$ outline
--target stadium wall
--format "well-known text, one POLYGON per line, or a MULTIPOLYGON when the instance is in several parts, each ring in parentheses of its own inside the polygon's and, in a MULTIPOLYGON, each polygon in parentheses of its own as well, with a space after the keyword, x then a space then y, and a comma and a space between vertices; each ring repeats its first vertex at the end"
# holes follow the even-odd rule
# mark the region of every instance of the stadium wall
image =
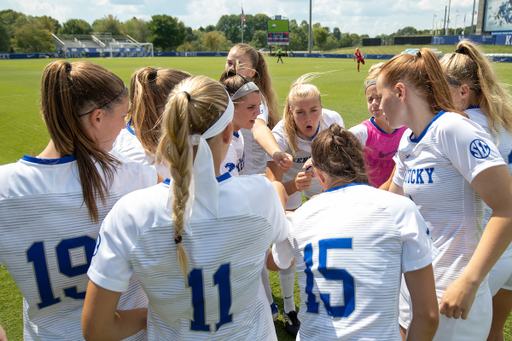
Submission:
POLYGON ((497 35, 458 35, 454 36, 432 36, 432 45, 457 45, 462 39, 467 39, 478 44, 489 45, 504 45, 502 44, 497 44, 496 39, 497 35))

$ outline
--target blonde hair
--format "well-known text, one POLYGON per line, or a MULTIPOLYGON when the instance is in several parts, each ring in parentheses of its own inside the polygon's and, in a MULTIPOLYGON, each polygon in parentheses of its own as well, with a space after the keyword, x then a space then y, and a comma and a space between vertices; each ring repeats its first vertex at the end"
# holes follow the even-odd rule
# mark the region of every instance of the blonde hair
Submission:
POLYGON ((441 60, 441 64, 445 75, 449 83, 453 83, 457 85, 467 84, 471 90, 475 91, 478 104, 486 116, 488 121, 491 133, 495 136, 495 132, 501 132, 503 128, 512 133, 512 97, 500 82, 492 65, 477 45, 467 40, 462 40, 457 46, 458 53, 446 54, 441 60))
POLYGON ((375 80, 377 79, 380 72, 380 71, 385 64, 385 62, 382 62, 371 66, 368 72, 369 72, 369 74, 367 78, 366 78, 364 82, 364 86, 366 87, 370 81, 375 80))
POLYGON ((169 94, 174 87, 184 79, 192 76, 188 73, 180 70, 145 67, 138 70, 132 75, 130 85, 130 99, 131 103, 129 112, 128 121, 131 120, 136 137, 141 143, 147 153, 154 157, 161 133, 159 125, 161 117, 160 118, 159 110, 164 108, 169 94))
POLYGON ((255 75, 252 77, 254 82, 260 90, 263 98, 268 108, 269 113, 268 124, 269 129, 272 130, 279 121, 280 120, 277 97, 272 86, 271 78, 268 69, 265 58, 261 52, 255 50, 252 46, 242 43, 234 46, 231 50, 236 50, 242 53, 249 58, 252 67, 255 71, 255 75))
POLYGON ((71 63, 61 60, 48 64, 43 71, 41 86, 41 101, 40 110, 42 118, 46 125, 51 139, 60 157, 75 155, 78 169, 78 175, 82 190, 83 199, 93 222, 98 222, 98 210, 96 202, 99 196, 104 207, 116 168, 121 163, 107 152, 97 146, 96 142, 87 134, 79 116, 88 114, 100 107, 106 116, 110 115, 113 109, 117 107, 122 101, 127 99, 127 93, 123 94, 126 87, 120 78, 108 70, 94 63, 83 61, 79 61, 71 63), (101 175, 97 169, 96 164, 102 169, 105 179, 101 175))
POLYGON ((228 104, 228 95, 220 83, 204 76, 198 76, 185 79, 172 90, 162 118, 162 136, 156 153, 169 163, 172 179, 173 202, 172 207, 178 262, 187 281, 188 261, 186 252, 181 242, 184 225, 184 216, 186 209, 186 204, 189 197, 189 189, 192 172, 192 157, 187 136, 195 134, 202 134, 217 121, 226 109, 228 104))
POLYGON ((302 76, 293 83, 290 88, 290 91, 287 97, 285 107, 283 114, 285 133, 288 142, 294 156, 298 151, 297 128, 295 121, 290 113, 293 110, 295 101, 299 99, 310 98, 317 98, 321 103, 321 95, 317 87, 309 83, 309 82, 323 73, 313 72, 315 73, 308 73, 302 76))
POLYGON ((393 87, 399 82, 404 82, 413 87, 417 95, 429 103, 432 113, 437 113, 443 110, 453 112, 457 112, 467 117, 468 116, 457 111, 454 104, 448 84, 445 78, 438 60, 436 56, 430 49, 422 48, 417 54, 401 54, 394 57, 382 67, 378 79, 382 79, 384 85, 393 87))

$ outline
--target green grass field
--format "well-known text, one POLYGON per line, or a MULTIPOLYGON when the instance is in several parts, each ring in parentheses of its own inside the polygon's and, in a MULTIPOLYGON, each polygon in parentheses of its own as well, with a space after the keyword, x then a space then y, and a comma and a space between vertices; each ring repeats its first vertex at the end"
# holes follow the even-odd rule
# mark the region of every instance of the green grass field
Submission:
MULTIPOLYGON (((44 149, 49 139, 46 129, 40 117, 38 107, 40 80, 43 69, 50 60, 2 60, 0 64, 0 152, 0 165, 16 161, 26 154, 38 154, 44 149)), ((363 82, 370 66, 381 60, 367 60, 366 65, 361 68, 362 72, 357 73, 356 64, 351 59, 297 58, 284 58, 284 64, 276 64, 273 57, 268 59, 268 63, 274 86, 282 107, 292 82, 303 74, 310 72, 324 72, 336 70, 322 75, 313 81, 322 94, 322 105, 341 114, 348 129, 369 117, 365 102, 363 82)), ((89 59, 109 69, 118 75, 128 84, 131 74, 137 69, 144 66, 152 66, 185 70, 194 75, 203 75, 218 79, 224 67, 224 58, 202 58, 198 57, 176 58, 152 58, 89 59)), ((22 340, 22 308, 21 295, 3 265, 0 269, 0 323, 6 331, 8 340, 22 340)), ((271 273, 271 285, 276 303, 282 312, 283 302, 277 273, 271 273)), ((496 69, 502 80, 507 83, 512 83, 512 64, 496 64, 496 69)), ((292 340, 284 330, 282 316, 275 324, 279 340, 292 340)), ((299 307, 298 287, 296 287, 295 303, 299 307)), ((508 320, 508 331, 512 330, 512 320, 508 320)), ((509 331, 505 339, 512 341, 512 335, 509 331)), ((389 53, 380 50, 379 54, 389 53)), ((364 53, 373 53, 365 50, 364 53)))

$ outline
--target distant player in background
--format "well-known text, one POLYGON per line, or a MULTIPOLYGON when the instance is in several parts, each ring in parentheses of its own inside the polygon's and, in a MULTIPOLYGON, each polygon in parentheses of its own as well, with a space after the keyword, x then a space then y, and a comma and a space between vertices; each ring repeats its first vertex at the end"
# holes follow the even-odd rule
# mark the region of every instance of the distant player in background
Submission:
POLYGON ((365 64, 365 62, 363 56, 358 47, 356 47, 356 50, 353 57, 355 62, 357 58, 357 69, 359 73, 360 71, 360 63, 361 61, 364 66, 365 64))
POLYGON ((233 135, 228 152, 225 159, 221 164, 220 173, 223 174, 227 172, 232 176, 242 175, 244 170, 244 161, 245 157, 243 136, 240 132, 241 128, 252 129, 260 112, 261 96, 259 89, 253 81, 248 77, 236 73, 236 70, 230 69, 224 72, 219 81, 224 85, 234 104, 233 131, 233 135))
MULTIPOLYGON (((492 65, 479 48, 472 42, 463 39, 458 45, 455 53, 445 55, 440 61, 446 78, 449 84, 453 99, 457 110, 464 111, 474 121, 480 124, 489 135, 497 147, 507 166, 508 170, 512 173, 511 155, 512 151, 512 100, 511 96, 501 83, 492 65)), ((504 340, 503 328, 512 308, 512 243, 507 249, 489 273, 489 285, 493 299, 493 319, 488 341, 504 340)), ((486 205, 484 227, 492 214, 492 209, 486 205)))
MULTIPOLYGON (((323 191, 315 177, 312 167, 303 169, 311 156, 311 143, 318 133, 326 129, 335 122, 344 127, 343 120, 339 114, 331 110, 323 109, 321 102, 321 95, 317 87, 307 83, 321 74, 317 73, 310 73, 302 76, 292 84, 287 98, 282 120, 275 126, 272 132, 281 150, 293 155, 293 164, 289 172, 283 173, 269 157, 267 175, 272 180, 282 181, 290 197, 285 209, 292 211, 298 208, 302 203, 302 193, 309 199, 323 191)), ((295 279, 295 265, 279 272, 284 303, 285 315, 284 313, 286 331, 295 336, 300 328, 300 322, 297 318, 293 294, 295 279)))
MULTIPOLYGON (((83 340, 81 329, 81 316, 88 279, 86 274, 94 252, 100 224, 115 203, 126 193, 157 184, 157 174, 154 168, 128 161, 116 152, 109 153, 116 137, 125 124, 124 120, 129 108, 128 92, 121 79, 101 66, 85 61, 73 62, 57 61, 47 65, 43 72, 41 86, 41 115, 47 127, 51 139, 46 148, 36 157, 26 155, 18 162, 0 166, 0 263, 4 264, 23 295, 23 328, 24 340, 83 340)), ((117 307, 121 310, 147 307, 147 298, 134 275, 128 281, 126 294, 122 296, 117 307)), ((134 340, 147 340, 145 332, 140 332, 134 340)))
POLYGON ((290 226, 284 214, 285 191, 280 184, 272 184, 262 175, 230 177, 229 173, 220 174, 219 168, 228 151, 232 135, 234 106, 221 83, 199 75, 186 79, 173 89, 164 114, 162 125, 164 133, 158 149, 172 168, 172 178, 159 185, 125 196, 103 222, 95 255, 88 273, 91 279, 85 303, 82 322, 84 334, 92 340, 115 339, 147 327, 148 340, 277 340, 275 329, 260 278, 270 244, 286 240, 290 226), (116 318, 116 303, 132 272, 136 274, 149 297, 149 308, 145 315, 135 311, 125 311, 124 318, 116 318))
POLYGON ((160 123, 162 114, 169 94, 176 85, 183 80, 191 76, 188 72, 172 69, 165 69, 149 67, 144 67, 134 72, 131 78, 130 85, 130 101, 131 103, 126 127, 121 131, 114 144, 114 149, 126 157, 133 161, 148 165, 155 166, 159 174, 164 178, 170 178, 170 173, 168 164, 163 160, 156 158, 156 152, 161 133, 160 123))
POLYGON ((276 63, 280 62, 279 61, 280 59, 283 64, 282 55, 282 49, 279 47, 277 51, 278 58, 276 63))
MULTIPOLYGON (((464 114, 456 111, 448 85, 436 55, 429 49, 423 48, 416 54, 402 54, 394 57, 383 66, 378 77, 377 90, 381 98, 381 107, 386 114, 390 127, 410 127, 404 134, 395 157, 396 169, 390 191, 401 194, 414 201, 430 228, 430 234, 440 253, 433 262, 437 294, 441 314, 435 340, 481 341, 487 338, 491 326, 492 312, 492 299, 487 280, 488 273, 512 240, 512 178, 498 150, 486 132, 476 123, 466 118, 464 114), (493 213, 482 235, 485 203, 493 209, 493 213)), ((402 284, 400 299, 400 325, 407 329, 410 325, 410 300, 407 286, 402 284)))
POLYGON ((431 340, 436 331, 438 320, 438 310, 432 266, 432 261, 437 252, 428 233, 428 227, 412 201, 368 186, 362 150, 358 141, 350 132, 333 123, 329 128, 319 133, 313 142, 312 159, 317 178, 324 192, 308 202, 288 217, 292 224, 289 239, 274 245, 268 264, 271 271, 289 267, 295 257, 301 296, 300 323, 299 340, 384 340, 395 341, 400 338, 397 304, 400 289, 398 285, 403 271, 410 288, 414 311, 408 340, 431 340))
POLYGON ((380 69, 385 63, 379 63, 371 67, 369 71, 370 75, 365 79, 365 94, 367 102, 368 111, 372 117, 358 125, 349 129, 359 140, 363 148, 367 174, 373 187, 379 187, 389 179, 395 165, 393 158, 398 148, 399 143, 402 136, 407 127, 396 129, 390 128, 385 114, 380 107, 380 97, 377 93, 376 88, 376 82, 380 69))

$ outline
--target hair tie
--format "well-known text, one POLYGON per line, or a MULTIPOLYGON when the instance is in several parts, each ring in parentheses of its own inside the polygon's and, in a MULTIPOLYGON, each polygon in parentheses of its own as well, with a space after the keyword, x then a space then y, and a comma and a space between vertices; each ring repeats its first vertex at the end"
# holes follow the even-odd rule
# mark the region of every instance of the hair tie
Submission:
POLYGON ((181 235, 179 236, 174 235, 174 239, 176 244, 178 244, 182 242, 182 237, 181 235))
POLYGON ((148 79, 151 81, 156 79, 158 70, 157 71, 156 69, 152 71, 149 75, 148 79))
POLYGON ((66 72, 71 72, 72 66, 68 61, 66 61, 67 65, 66 63, 66 69, 65 67, 66 72))
POLYGON ((420 51, 419 50, 416 54, 417 56, 421 58, 422 56, 420 51))
POLYGON ((191 98, 190 94, 186 91, 181 91, 187 95, 187 98, 190 103, 191 98))
POLYGON ((459 48, 461 49, 456 49, 455 52, 456 53, 467 55, 468 55, 468 51, 467 48, 463 46, 464 47, 459 48))

